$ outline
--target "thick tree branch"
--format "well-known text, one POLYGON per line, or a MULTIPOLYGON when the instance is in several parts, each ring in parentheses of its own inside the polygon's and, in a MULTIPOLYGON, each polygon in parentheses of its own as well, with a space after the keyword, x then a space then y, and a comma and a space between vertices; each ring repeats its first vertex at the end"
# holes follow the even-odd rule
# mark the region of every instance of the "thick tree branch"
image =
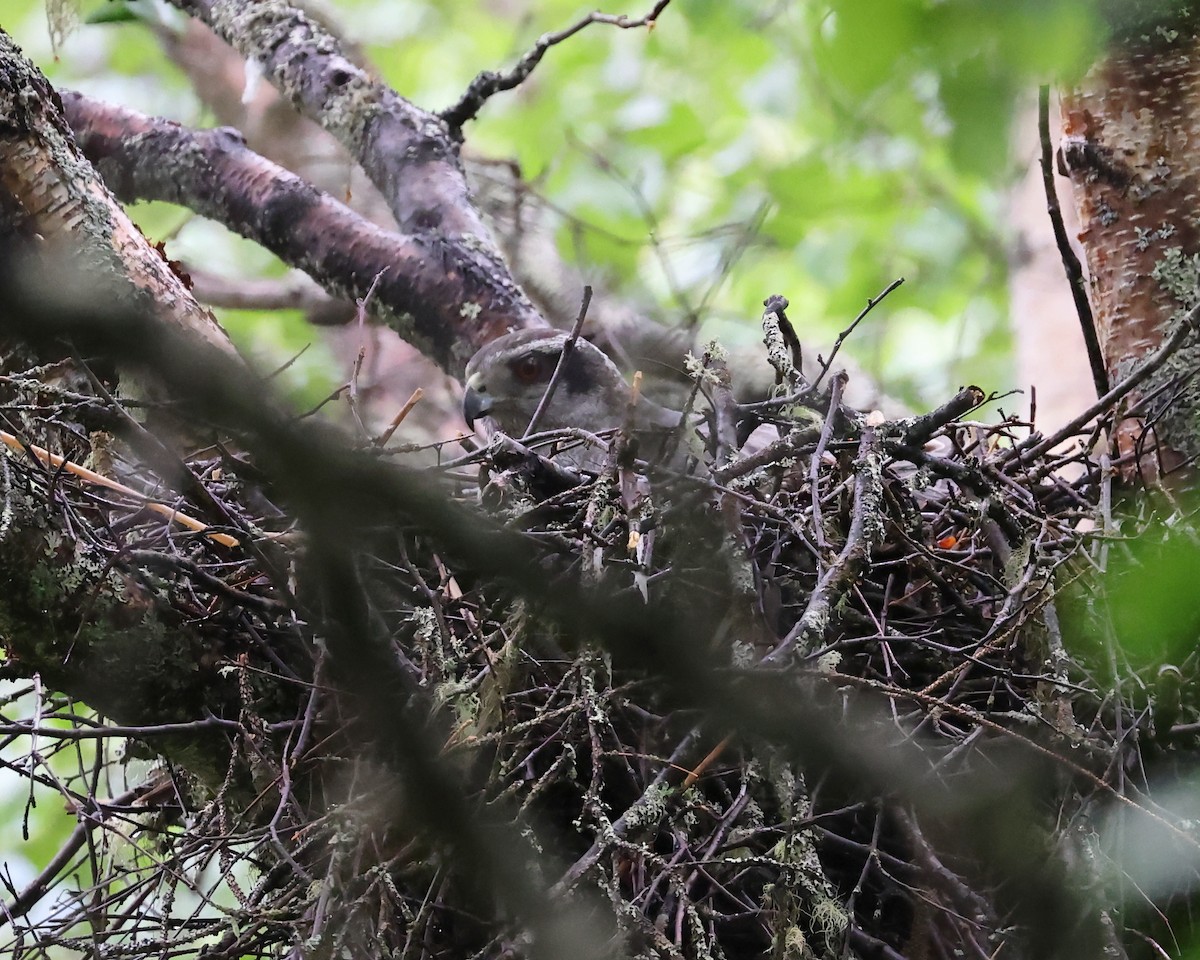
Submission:
POLYGON ((237 132, 225 128, 197 132, 178 124, 102 103, 74 92, 63 94, 64 108, 84 151, 123 200, 155 199, 184 205, 261 244, 290 265, 304 271, 334 296, 350 299, 365 298, 375 277, 381 278, 370 301, 375 313, 451 373, 459 373, 472 351, 514 323, 513 305, 523 298, 504 266, 463 238, 429 234, 405 237, 379 228, 293 174, 248 149, 237 132))
POLYGON ((485 299, 447 303, 470 315, 480 310, 476 333, 451 356, 446 333, 439 337, 430 327, 419 333, 431 341, 433 357, 446 369, 458 374, 475 347, 513 328, 543 325, 546 321, 512 278, 471 196, 459 158, 458 144, 444 120, 404 99, 345 55, 337 37, 287 2, 267 0, 248 5, 238 0, 170 0, 176 6, 203 21, 248 60, 256 64, 287 99, 341 142, 386 200, 398 224, 434 261, 445 256, 447 279, 452 287, 460 271, 471 273, 477 269, 493 283, 485 299), (470 249, 469 263, 458 259, 457 253, 470 249))
POLYGON ((162 256, 141 234, 80 152, 58 108, 58 98, 49 82, 0 30, 0 76, 7 82, 0 87, 0 192, 6 195, 5 205, 19 212, 21 230, 36 232, 42 249, 67 249, 79 258, 80 270, 76 277, 82 294, 90 281, 106 284, 111 291, 116 281, 120 295, 143 304, 164 322, 180 328, 230 354, 233 346, 211 313, 196 302, 162 256))
POLYGON ((283 277, 259 278, 235 278, 220 276, 188 261, 184 267, 191 279, 195 296, 203 303, 222 308, 268 311, 294 309, 314 311, 321 315, 336 303, 320 286, 302 272, 294 271, 283 277))
MULTIPOLYGON (((201 19, 245 57, 261 66, 266 76, 297 108, 324 127, 348 149, 386 199, 401 229, 414 235, 431 234, 450 239, 467 239, 492 266, 488 272, 498 276, 506 272, 500 255, 472 200, 458 155, 458 145, 445 121, 399 96, 344 55, 338 39, 299 10, 277 0, 246 4, 240 0, 171 0, 177 7, 201 19)), ((545 321, 515 284, 495 310, 507 309, 511 327, 536 325, 545 321)))
POLYGON ((203 21, 247 59, 261 67, 267 79, 304 114, 317 121, 348 149, 387 199, 402 230, 410 232, 434 231, 448 236, 475 235, 482 243, 489 236, 471 201, 454 142, 446 125, 433 114, 415 106, 375 79, 343 53, 339 39, 298 9, 278 0, 247 4, 238 0, 173 0, 174 5, 203 21))

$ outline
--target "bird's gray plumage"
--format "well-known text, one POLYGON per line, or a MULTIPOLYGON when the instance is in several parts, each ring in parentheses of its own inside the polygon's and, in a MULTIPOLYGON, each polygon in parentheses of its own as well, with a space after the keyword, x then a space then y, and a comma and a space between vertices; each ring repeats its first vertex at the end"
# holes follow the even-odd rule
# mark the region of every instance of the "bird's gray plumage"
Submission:
MULTIPOLYGON (((478 418, 487 417, 505 434, 521 438, 546 390, 568 337, 565 333, 547 328, 522 330, 500 337, 481 348, 467 365, 463 409, 464 417, 471 427, 478 418)), ((579 339, 568 357, 554 393, 537 426, 538 431, 575 428, 594 434, 625 425, 632 391, 614 363, 592 343, 579 339)), ((640 397, 633 413, 632 429, 644 447, 642 456, 653 457, 671 431, 679 425, 681 414, 640 397)), ((572 465, 595 471, 603 459, 602 451, 581 451, 563 456, 572 465)))

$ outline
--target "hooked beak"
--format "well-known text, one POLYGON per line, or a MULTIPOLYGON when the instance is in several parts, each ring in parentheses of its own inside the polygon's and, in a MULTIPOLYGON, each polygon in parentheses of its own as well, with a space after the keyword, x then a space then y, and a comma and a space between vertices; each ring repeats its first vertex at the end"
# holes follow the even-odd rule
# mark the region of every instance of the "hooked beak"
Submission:
POLYGON ((463 397, 462 406, 463 417, 470 428, 474 429, 475 421, 481 417, 488 415, 492 409, 493 404, 491 398, 487 395, 486 388, 478 373, 471 376, 467 382, 463 397))

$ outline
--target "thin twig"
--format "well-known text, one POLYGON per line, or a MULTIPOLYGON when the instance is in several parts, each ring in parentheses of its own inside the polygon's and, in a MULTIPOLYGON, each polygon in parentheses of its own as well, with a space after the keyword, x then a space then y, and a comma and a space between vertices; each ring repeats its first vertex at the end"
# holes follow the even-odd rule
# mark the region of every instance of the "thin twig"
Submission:
MULTIPOLYGON (((846 914, 850 917, 855 916, 855 906, 865 887, 872 868, 878 868, 878 861, 880 842, 884 818, 881 799, 877 798, 875 802, 874 821, 871 838, 858 878, 846 901, 846 914)), ((850 956, 851 940, 848 929, 844 938, 840 955, 841 960, 846 960, 850 956)))
POLYGON ((1088 355, 1091 372, 1097 396, 1103 396, 1111 389, 1084 280, 1081 264, 1069 242, 1055 186, 1049 125, 1049 86, 1043 84, 1039 87, 1038 108, 1038 127, 1041 150, 1040 163, 1048 213, 1080 323, 1088 355))
POLYGON ((587 314, 594 291, 590 285, 585 285, 580 309, 570 335, 565 342, 555 368, 540 401, 525 430, 522 439, 530 437, 534 433, 555 392, 569 358, 574 349, 587 314))
POLYGON ((815 541, 819 549, 818 556, 819 564, 827 547, 820 505, 820 487, 819 483, 821 459, 829 443, 840 410, 841 400, 848 378, 846 371, 840 371, 831 379, 830 400, 828 410, 815 451, 810 459, 809 475, 813 514, 812 527, 815 541))
POLYGON ((108 801, 93 800, 89 806, 89 813, 84 816, 63 845, 43 870, 10 903, 0 906, 0 928, 28 913, 42 898, 55 889, 55 880, 85 843, 92 830, 102 825, 102 819, 105 808, 126 806, 149 789, 146 785, 142 785, 108 801))
MULTIPOLYGON (((612 841, 618 841, 623 837, 631 822, 644 828, 645 822, 641 817, 658 802, 661 789, 671 775, 679 770, 701 734, 701 729, 697 727, 688 732, 680 741, 666 763, 662 764, 655 776, 647 785, 644 791, 611 826, 612 841)), ((551 898, 557 898, 571 891, 587 872, 599 863, 608 848, 608 843, 597 840, 563 875, 552 887, 550 892, 551 898)))
POLYGON ((821 368, 812 385, 812 389, 816 390, 831 366, 844 341, 848 338, 863 319, 880 303, 896 289, 905 282, 905 278, 899 277, 891 282, 882 292, 872 299, 868 299, 867 304, 850 325, 842 331, 838 336, 828 358, 822 362, 821 368))
POLYGON ((971 384, 961 390, 947 402, 931 412, 913 419, 905 434, 903 444, 914 447, 921 447, 942 427, 962 416, 985 401, 986 397, 982 389, 971 384))
POLYGON ((594 11, 564 29, 542 35, 509 72, 483 71, 475 77, 456 104, 440 112, 439 116, 454 130, 458 130, 468 121, 474 119, 487 100, 497 93, 514 89, 527 79, 550 48, 563 42, 594 23, 608 24, 625 30, 646 26, 652 28, 656 20, 672 0, 657 0, 650 13, 632 20, 626 15, 614 15, 594 11))
MULTIPOLYGON (((158 736, 177 736, 220 729, 241 730, 241 721, 229 720, 211 715, 200 720, 171 723, 140 725, 100 725, 93 727, 58 728, 45 726, 36 727, 29 723, 0 724, 0 733, 7 735, 41 736, 53 740, 76 741, 117 738, 141 739, 158 736)), ((284 730, 295 726, 295 720, 270 725, 271 730, 284 730)))
MULTIPOLYGON (((585 152, 600 171, 625 191, 633 202, 644 224, 645 245, 649 247, 662 272, 670 298, 678 307, 681 325, 686 329, 694 329, 699 319, 698 312, 685 285, 681 283, 672 257, 666 246, 655 204, 648 198, 640 177, 628 173, 613 161, 608 145, 594 146, 567 129, 566 138, 569 145, 585 152)), ((610 237, 626 245, 642 247, 642 239, 633 239, 609 232, 610 237)), ((588 231, 596 231, 594 224, 581 220, 576 225, 588 231)))
POLYGON ((867 514, 878 510, 881 487, 877 461, 880 455, 875 429, 868 425, 863 431, 855 467, 856 472, 851 523, 843 549, 821 577, 810 595, 804 613, 792 629, 761 662, 763 666, 779 666, 785 664, 797 642, 824 634, 831 613, 844 586, 851 582, 868 556, 871 546, 868 536, 868 527, 873 534, 881 534, 883 525, 875 522, 867 524, 867 514))
POLYGON ((1007 451, 1000 459, 1000 465, 1005 466, 1017 458, 1026 463, 1036 461, 1058 445, 1076 434, 1093 419, 1111 408, 1161 367, 1180 347, 1192 331, 1200 327, 1200 302, 1177 323, 1168 338, 1151 357, 1146 360, 1126 378, 1085 410, 1053 434, 1039 442, 1035 442, 1036 435, 1007 451))
POLYGON ((359 407, 359 380, 367 350, 367 343, 365 336, 368 308, 374 296, 385 271, 381 270, 375 275, 364 297, 356 299, 356 324, 359 335, 359 346, 348 383, 348 391, 346 398, 357 426, 365 439, 369 435, 359 407))
POLYGON ((534 477, 540 480, 546 487, 556 489, 565 489, 577 486, 583 481, 579 473, 549 458, 543 456, 521 443, 499 432, 492 435, 487 446, 487 456, 499 469, 508 469, 519 465, 524 467, 534 477))
POLYGON ((386 445, 396 430, 424 396, 424 390, 417 386, 388 426, 380 436, 375 439, 374 446, 381 447, 386 445))
POLYGON ((727 735, 690 771, 682 782, 679 789, 683 791, 688 789, 694 785, 723 753, 732 740, 732 735, 727 735))
POLYGON ((34 444, 27 444, 8 432, 0 431, 0 441, 16 451, 29 453, 45 466, 66 471, 84 480, 133 498, 148 510, 155 512, 195 532, 203 533, 208 538, 225 546, 235 548, 240 545, 237 539, 226 534, 211 531, 208 525, 171 507, 154 501, 138 491, 77 464, 34 444))
POLYGON ((877 691, 888 697, 916 702, 929 710, 938 710, 970 720, 992 734, 1015 742, 1056 764, 1110 797, 1116 802, 1156 822, 1189 848, 1200 852, 1200 843, 1191 832, 1172 822, 1166 816, 1126 795, 1095 773, 1074 760, 1036 741, 1019 731, 1006 727, 966 704, 953 702, 941 697, 926 695, 919 691, 902 689, 892 684, 839 672, 829 675, 821 674, 829 681, 877 691))
POLYGON ((807 424, 802 427, 795 427, 788 434, 773 441, 758 451, 712 471, 713 479, 720 484, 726 484, 755 470, 795 455, 807 445, 815 442, 819 437, 819 432, 813 424, 807 424))

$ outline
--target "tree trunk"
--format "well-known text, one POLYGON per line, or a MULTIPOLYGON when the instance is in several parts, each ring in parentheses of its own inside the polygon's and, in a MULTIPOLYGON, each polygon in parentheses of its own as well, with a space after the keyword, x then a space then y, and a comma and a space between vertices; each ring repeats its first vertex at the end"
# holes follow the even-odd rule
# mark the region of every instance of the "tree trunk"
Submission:
MULTIPOLYGON (((1071 178, 1081 227, 1079 236, 1086 253, 1096 325, 1111 383, 1121 382, 1142 357, 1158 348, 1187 310, 1196 305, 1200 280, 1200 134, 1200 33, 1193 19, 1156 25, 1140 24, 1120 29, 1107 56, 1092 69, 1080 85, 1063 96, 1063 137, 1059 160, 1071 178)), ((1135 393, 1117 438, 1127 471, 1140 471, 1144 479, 1174 471, 1200 453, 1196 391, 1191 376, 1200 361, 1200 348, 1193 340, 1135 393)))

